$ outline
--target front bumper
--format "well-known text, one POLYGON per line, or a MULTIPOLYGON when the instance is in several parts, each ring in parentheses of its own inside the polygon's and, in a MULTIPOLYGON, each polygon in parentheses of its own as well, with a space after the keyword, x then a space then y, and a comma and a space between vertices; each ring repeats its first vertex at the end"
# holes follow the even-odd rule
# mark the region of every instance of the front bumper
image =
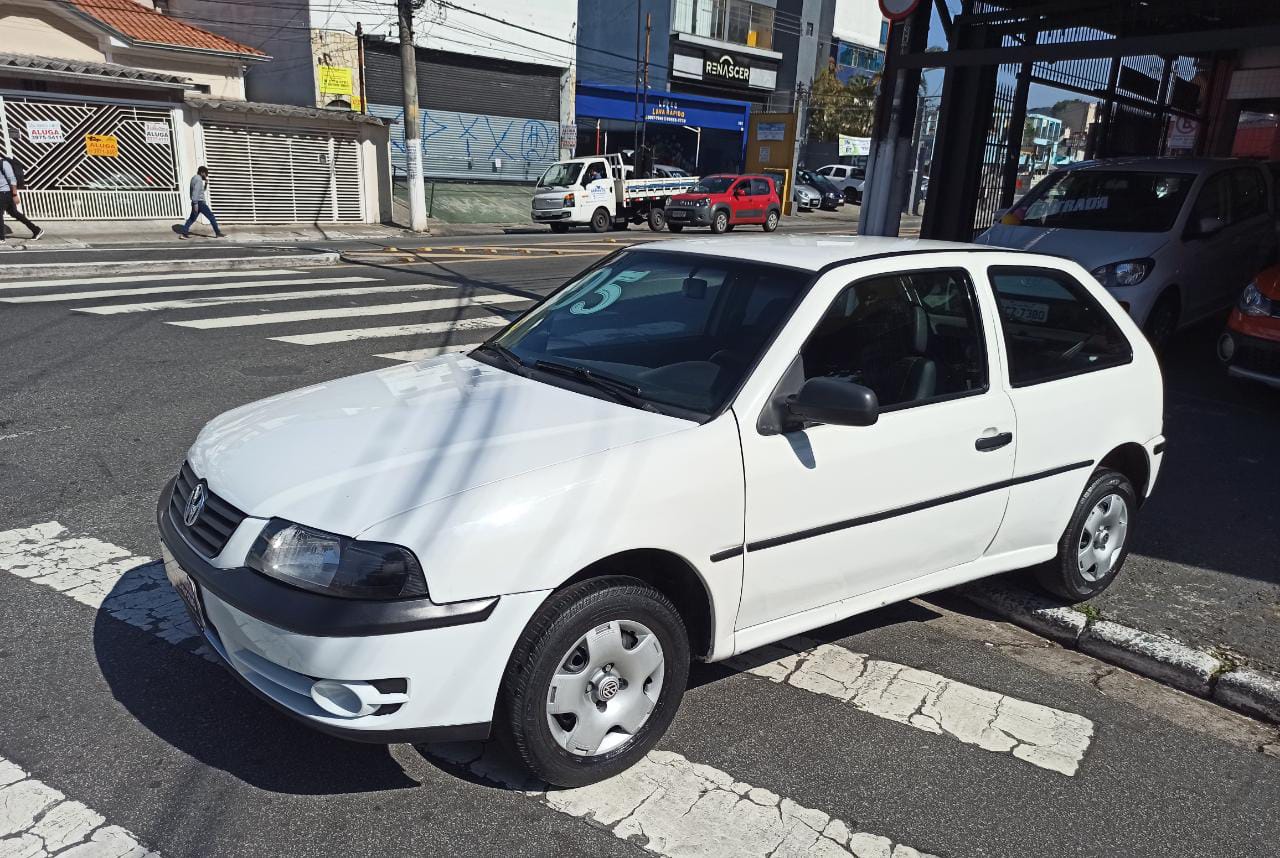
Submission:
POLYGON ((697 206, 695 207, 667 207, 665 215, 667 223, 689 226, 710 226, 712 219, 712 206, 697 206))
POLYGON ((572 218, 573 209, 551 210, 545 210, 531 209, 532 220, 540 222, 552 222, 562 220, 568 220, 572 218))
POLYGON ((1280 389, 1280 341, 1245 335, 1229 327, 1219 339, 1218 354, 1225 364, 1229 375, 1259 382, 1280 389))
MULTIPOLYGON (((215 568, 183 539, 169 518, 168 490, 162 495, 157 515, 166 564, 173 563, 200 586, 201 614, 206 640, 235 677, 271 705, 319 730, 349 739, 372 742, 460 741, 487 737, 499 686, 515 641, 546 594, 520 594, 451 606, 433 606, 427 599, 377 603, 323 596, 280 584, 247 568, 215 568), (359 684, 403 680, 404 701, 367 714, 347 717, 326 712, 312 694, 313 685, 324 680, 359 684), (426 608, 453 608, 449 617, 426 608), (324 604, 317 605, 305 597, 318 597, 324 604)), ((262 528, 264 519, 247 518, 240 527, 262 528)))

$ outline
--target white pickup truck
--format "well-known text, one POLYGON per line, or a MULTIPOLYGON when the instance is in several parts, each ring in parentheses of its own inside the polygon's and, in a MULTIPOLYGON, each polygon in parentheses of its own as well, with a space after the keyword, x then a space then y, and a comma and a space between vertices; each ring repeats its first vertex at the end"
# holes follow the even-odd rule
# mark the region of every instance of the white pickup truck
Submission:
POLYGON ((573 226, 589 226, 593 232, 604 232, 615 226, 647 222, 652 230, 659 231, 665 226, 665 204, 671 196, 687 191, 698 179, 691 176, 643 179, 625 178, 633 170, 618 154, 574 158, 551 165, 538 181, 532 203, 531 217, 534 222, 548 224, 553 232, 563 233, 573 226))

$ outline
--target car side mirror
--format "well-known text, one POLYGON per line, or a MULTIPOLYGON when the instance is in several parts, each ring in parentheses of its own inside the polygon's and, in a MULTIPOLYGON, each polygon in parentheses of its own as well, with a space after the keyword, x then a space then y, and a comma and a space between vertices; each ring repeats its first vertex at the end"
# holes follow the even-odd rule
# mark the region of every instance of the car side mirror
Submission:
POLYGON ((1226 225, 1225 221, 1220 217, 1206 216, 1192 223, 1189 238, 1209 238, 1221 231, 1226 225))
POLYGON ((788 414, 800 421, 843 426, 868 426, 877 423, 879 410, 878 397, 871 389, 853 382, 831 378, 816 378, 807 380, 795 396, 788 399, 786 406, 788 414))
POLYGON ((740 197, 745 195, 745 189, 741 188, 735 188, 732 194, 736 197, 740 197))

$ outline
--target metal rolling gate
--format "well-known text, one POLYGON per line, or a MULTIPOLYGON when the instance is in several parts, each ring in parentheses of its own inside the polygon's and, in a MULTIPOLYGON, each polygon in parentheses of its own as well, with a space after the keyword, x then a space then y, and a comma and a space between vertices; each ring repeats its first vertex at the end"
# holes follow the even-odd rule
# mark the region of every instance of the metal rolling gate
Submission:
POLYGON ((362 162, 359 143, 354 132, 309 131, 242 124, 207 122, 203 122, 204 162, 210 169, 210 202, 220 221, 270 223, 362 222, 364 218, 362 162))
POLYGON ((69 100, 39 100, 23 97, 7 96, 0 100, 4 139, 10 153, 26 166, 24 208, 32 218, 88 220, 115 219, 180 218, 187 208, 179 187, 172 116, 168 108, 69 100))

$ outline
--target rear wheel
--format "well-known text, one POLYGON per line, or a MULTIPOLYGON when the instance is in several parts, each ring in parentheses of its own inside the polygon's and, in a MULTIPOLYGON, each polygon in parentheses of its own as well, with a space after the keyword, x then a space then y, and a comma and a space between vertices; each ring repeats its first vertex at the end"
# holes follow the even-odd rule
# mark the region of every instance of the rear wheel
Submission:
POLYGON ((563 234, 569 232, 569 225, 562 223, 553 223, 549 225, 552 232, 558 234, 563 234))
POLYGON ((1057 557, 1034 570, 1040 585, 1052 594, 1071 602, 1083 601, 1103 592, 1117 576, 1128 554, 1129 538, 1138 506, 1136 492, 1130 480, 1120 472, 1107 468, 1098 468, 1094 473, 1077 503, 1069 523, 1060 540, 1057 557))
POLYGON ((727 232, 730 225, 728 213, 724 210, 714 213, 710 228, 712 233, 717 234, 721 234, 727 232))
POLYGON ((593 233, 602 233, 608 231, 611 225, 611 220, 608 211, 602 207, 595 210, 590 221, 590 227, 593 233))
POLYGON ((647 219, 648 225, 651 230, 655 232, 661 231, 666 224, 665 211, 662 207, 654 206, 649 209, 647 219))
POLYGON ((770 210, 763 225, 763 230, 766 232, 772 232, 777 229, 779 222, 779 213, 775 210, 770 210))
POLYGON ((504 677, 498 708, 498 736, 511 753, 540 779, 565 787, 583 786, 613 776, 634 764, 657 743, 673 719, 686 687, 690 655, 687 633, 676 608, 664 595, 635 579, 620 576, 595 579, 576 584, 552 596, 536 613, 517 642, 504 677))

